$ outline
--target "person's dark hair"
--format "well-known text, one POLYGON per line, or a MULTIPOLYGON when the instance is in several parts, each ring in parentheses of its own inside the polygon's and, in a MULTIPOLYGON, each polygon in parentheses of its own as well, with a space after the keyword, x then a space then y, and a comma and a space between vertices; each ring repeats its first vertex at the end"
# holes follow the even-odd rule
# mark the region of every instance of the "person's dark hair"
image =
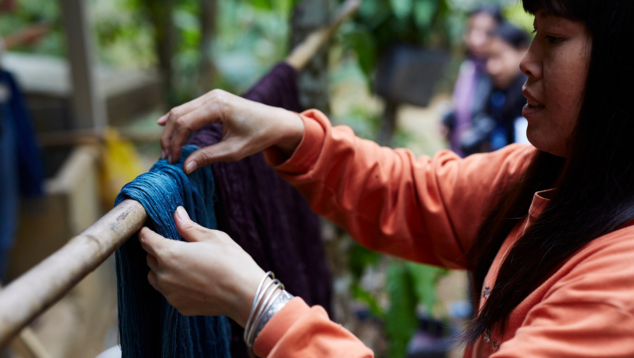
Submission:
POLYGON ((479 6, 472 10, 468 12, 469 17, 480 14, 485 14, 489 15, 495 19, 498 24, 503 23, 504 19, 499 6, 492 4, 486 4, 479 6))
POLYGON ((502 265, 494 286, 484 306, 463 337, 471 345, 484 333, 504 334, 510 313, 534 290, 574 253, 593 240, 617 229, 634 220, 634 115, 631 104, 634 93, 634 67, 631 63, 633 54, 630 43, 634 35, 634 1, 612 0, 523 0, 524 9, 531 14, 542 12, 563 17, 584 23, 591 39, 589 71, 580 115, 568 144, 569 158, 561 158, 538 150, 523 176, 507 191, 495 194, 498 201, 492 207, 469 254, 469 268, 473 275, 475 298, 477 308, 485 277, 502 244, 513 228, 527 216, 534 193, 539 190, 556 188, 547 208, 525 232, 509 252, 502 265))
POLYGON ((499 38, 517 50, 519 50, 527 48, 529 43, 529 38, 527 33, 521 29, 509 23, 502 23, 490 32, 490 36, 499 38))

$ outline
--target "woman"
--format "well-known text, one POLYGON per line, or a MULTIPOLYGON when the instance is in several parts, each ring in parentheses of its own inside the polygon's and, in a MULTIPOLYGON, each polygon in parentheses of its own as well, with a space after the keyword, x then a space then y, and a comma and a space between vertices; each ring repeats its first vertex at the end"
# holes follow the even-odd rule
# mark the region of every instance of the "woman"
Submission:
POLYGON ((455 86, 452 99, 453 109, 443 116, 442 122, 449 141, 450 149, 459 155, 464 156, 461 144, 461 137, 470 124, 474 115, 481 112, 485 109, 487 97, 491 89, 491 81, 485 70, 486 53, 489 35, 503 20, 502 16, 498 7, 493 5, 485 5, 474 10, 470 13, 466 31, 464 35, 464 41, 468 52, 466 60, 461 64, 459 74, 455 86))
POLYGON ((493 88, 486 101, 486 105, 483 111, 474 115, 470 125, 461 135, 460 141, 463 153, 467 155, 498 150, 509 144, 517 142, 528 144, 524 139, 525 135, 525 120, 522 116, 522 111, 526 101, 522 93, 522 88, 527 78, 518 68, 518 64, 529 46, 528 36, 524 31, 509 23, 503 23, 490 33, 487 49, 486 72, 491 77, 493 88), (524 129, 516 135, 516 126, 524 129))
MULTIPOLYGON (((408 151, 387 149, 356 137, 345 127, 331 128, 325 116, 313 110, 298 115, 256 104, 216 91, 173 110, 159 122, 166 124, 162 144, 168 158, 176 159, 189 132, 211 121, 224 123, 225 141, 194 153, 185 163, 186 172, 215 161, 235 160, 266 148, 267 160, 308 199, 314 210, 346 228, 357 241, 373 249, 418 262, 453 268, 467 269, 473 274, 478 313, 465 335, 467 357, 634 357, 634 167, 632 163, 634 123, 629 105, 634 79, 629 41, 634 35, 634 2, 615 0, 524 0, 524 8, 535 15, 536 36, 519 66, 528 79, 523 90, 528 100, 523 113, 528 122, 527 137, 534 146, 512 145, 493 153, 479 154, 463 159, 448 151, 417 159, 408 151)), ((168 241, 143 228, 140 240, 149 253, 150 281, 173 305, 186 314, 227 315, 244 326, 263 273, 226 235, 198 227, 181 210, 175 215, 182 236, 193 243, 168 241)), ((309 308, 296 297, 270 318, 255 340, 254 350, 257 355, 272 357, 369 357, 373 354, 346 330, 330 321, 318 307, 309 308)))

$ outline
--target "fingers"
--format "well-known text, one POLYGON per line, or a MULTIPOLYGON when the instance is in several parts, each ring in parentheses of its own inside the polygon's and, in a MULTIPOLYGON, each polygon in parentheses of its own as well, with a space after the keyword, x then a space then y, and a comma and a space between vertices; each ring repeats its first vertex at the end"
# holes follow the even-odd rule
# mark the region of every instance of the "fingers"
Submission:
POLYGON ((169 240, 158 234, 146 227, 143 227, 139 232, 139 239, 143 249, 150 254, 155 257, 159 257, 162 250, 166 249, 172 242, 169 240))
POLYGON ((159 264, 157 258, 150 254, 148 254, 146 258, 146 262, 148 266, 152 271, 157 272, 158 272, 159 264))
POLYGON ((198 168, 203 167, 218 162, 230 162, 237 161, 246 156, 243 152, 241 142, 236 138, 230 138, 213 145, 199 149, 192 153, 184 162, 184 170, 186 174, 189 174, 198 168))
POLYGON ((188 114, 192 111, 201 106, 209 99, 205 96, 201 96, 193 100, 171 110, 157 121, 158 124, 165 127, 160 140, 162 150, 161 153, 161 158, 166 159, 171 162, 168 150, 169 146, 169 142, 173 133, 176 120, 182 116, 188 114))
POLYGON ((167 120, 170 114, 176 115, 178 117, 189 113, 205 103, 210 100, 210 95, 206 94, 179 106, 174 108, 169 112, 160 118, 157 122, 159 125, 164 126, 167 122, 167 120))
POLYGON ((150 270, 148 274, 148 281, 156 290, 160 292, 161 291, 159 286, 158 279, 155 273, 151 270, 150 270))
POLYGON ((176 119, 173 128, 172 135, 169 141, 169 146, 167 147, 168 155, 171 159, 171 163, 175 162, 180 156, 182 148, 191 132, 200 128, 208 124, 221 122, 224 115, 224 104, 213 101, 209 101, 202 106, 187 114, 176 119))
POLYGON ((161 126, 164 126, 166 123, 169 115, 169 111, 168 113, 164 115, 157 120, 157 124, 161 126))
POLYGON ((214 90, 207 94, 185 104, 170 111, 166 118, 161 117, 158 122, 159 124, 164 123, 165 128, 161 137, 162 157, 166 157, 170 163, 176 162, 180 155, 182 147, 187 139, 189 133, 202 127, 207 124, 216 123, 220 122, 225 114, 227 106, 229 95, 221 90, 214 90))
POLYGON ((186 241, 191 242, 195 242, 208 241, 210 233, 211 231, 201 226, 190 219, 187 212, 182 206, 179 206, 176 211, 174 217, 177 229, 179 233, 186 241))

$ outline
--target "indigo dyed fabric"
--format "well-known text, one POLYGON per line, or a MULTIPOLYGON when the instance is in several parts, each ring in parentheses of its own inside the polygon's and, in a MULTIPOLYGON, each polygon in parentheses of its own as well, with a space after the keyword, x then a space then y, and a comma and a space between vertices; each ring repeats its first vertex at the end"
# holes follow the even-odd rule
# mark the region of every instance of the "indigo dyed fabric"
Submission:
MULTIPOLYGON (((272 270, 291 294, 302 297, 309 305, 320 305, 330 311, 331 277, 328 269, 321 238, 320 220, 310 209, 304 198, 289 184, 278 176, 276 172, 265 163, 262 152, 236 162, 216 163, 212 165, 218 199, 215 204, 219 230, 226 232, 266 271, 272 270)), ((279 64, 244 95, 245 98, 269 105, 281 107, 298 112, 302 110, 299 104, 295 70, 287 64, 279 64)), ((188 143, 203 147, 217 143, 222 137, 221 125, 206 126, 189 138, 188 143)), ((242 328, 232 322, 233 333, 231 351, 233 358, 248 357, 246 347, 242 340, 242 328)))
POLYGON ((23 96, 13 76, 8 71, 0 70, 0 211, 0 281, 4 280, 18 222, 19 199, 21 195, 27 197, 32 197, 41 195, 43 191, 43 167, 40 154, 40 149, 36 142, 30 116, 23 96))
MULTIPOLYGON (((17 224, 18 216, 19 186, 19 176, 17 170, 16 139, 13 119, 6 113, 0 113, 0 222, 0 281, 4 280, 7 266, 17 224)), ((0 98, 0 106, 5 107, 0 98)))
MULTIPOLYGON (((181 315, 165 298, 148 283, 147 276, 149 269, 146 263, 146 253, 142 248, 136 236, 129 240, 117 251, 116 256, 120 340, 124 358, 207 358, 230 357, 229 348, 231 331, 227 317, 189 317, 181 315)), ((116 204, 126 199, 134 199, 143 205, 149 217, 147 226, 167 238, 183 240, 177 230, 173 217, 176 209, 179 205, 184 207, 194 221, 207 228, 216 229, 217 225, 214 209, 214 181, 210 167, 201 168, 188 176, 182 170, 184 159, 198 147, 186 145, 178 162, 174 164, 168 164, 166 160, 159 160, 148 173, 143 174, 123 187, 116 200, 116 204)))
POLYGON ((30 115, 26 105, 25 99, 14 78, 9 72, 0 69, 0 83, 8 92, 9 100, 1 104, 1 115, 10 117, 13 122, 13 126, 16 138, 17 171, 19 176, 20 193, 24 196, 29 197, 38 196, 43 193, 44 171, 40 148, 36 140, 35 133, 30 115))

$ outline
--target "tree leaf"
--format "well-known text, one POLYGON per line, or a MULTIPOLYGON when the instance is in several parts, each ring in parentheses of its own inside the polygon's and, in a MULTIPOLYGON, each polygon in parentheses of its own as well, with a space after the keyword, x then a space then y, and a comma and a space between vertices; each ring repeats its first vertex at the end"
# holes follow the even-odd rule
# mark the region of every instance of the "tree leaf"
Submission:
POLYGON ((378 253, 370 250, 356 243, 354 243, 349 253, 349 260, 348 265, 354 279, 356 280, 360 279, 364 272, 366 267, 372 266, 378 263, 379 259, 381 255, 378 253))
POLYGON ((414 19, 418 28, 422 31, 428 31, 432 24, 438 8, 438 0, 417 0, 414 4, 413 9, 413 13, 414 19))
POLYGON ((360 67, 368 79, 372 76, 376 62, 376 51, 374 39, 368 31, 363 26, 355 26, 351 29, 343 34, 343 41, 346 46, 354 50, 357 55, 360 67))
POLYGON ((410 275, 403 262, 397 261, 392 261, 388 267, 387 276, 387 287, 390 300, 390 307, 386 315, 385 324, 386 333, 388 337, 390 358, 404 358, 406 355, 407 346, 414 334, 418 326, 418 319, 416 313, 416 295, 414 291, 410 275))
POLYGON ((251 0, 250 2, 253 7, 265 10, 272 10, 273 8, 273 4, 271 0, 251 0))
POLYGON ((437 294, 437 285, 440 278, 448 273, 448 270, 427 265, 423 265, 411 262, 407 262, 405 265, 407 270, 411 277, 417 302, 421 303, 426 307, 427 311, 431 313, 436 304, 437 294))
POLYGON ((395 16, 400 20, 404 20, 406 18, 411 14, 412 8, 412 0, 390 0, 390 3, 395 16))
POLYGON ((371 313, 375 316, 381 319, 385 319, 385 311, 378 303, 375 297, 369 292, 364 289, 357 283, 353 283, 350 287, 351 288, 351 292, 354 298, 366 304, 371 313))

